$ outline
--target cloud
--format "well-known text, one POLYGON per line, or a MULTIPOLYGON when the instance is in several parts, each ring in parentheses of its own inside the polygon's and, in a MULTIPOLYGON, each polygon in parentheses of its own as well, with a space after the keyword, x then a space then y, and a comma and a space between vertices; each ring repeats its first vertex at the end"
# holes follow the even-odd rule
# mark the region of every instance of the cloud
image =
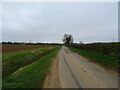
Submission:
POLYGON ((117 25, 118 27, 117 21, 118 17, 117 8, 117 3, 113 2, 107 2, 109 3, 104 2, 100 3, 94 2, 88 3, 90 2, 82 3, 44 3, 40 2, 42 3, 4 3, 3 6, 3 41, 27 41, 31 40, 35 42, 39 41, 44 42, 62 42, 62 38, 65 33, 70 34, 72 34, 75 42, 84 41, 84 42, 101 41, 110 41, 114 38, 117 42, 117 37, 118 30, 117 25))

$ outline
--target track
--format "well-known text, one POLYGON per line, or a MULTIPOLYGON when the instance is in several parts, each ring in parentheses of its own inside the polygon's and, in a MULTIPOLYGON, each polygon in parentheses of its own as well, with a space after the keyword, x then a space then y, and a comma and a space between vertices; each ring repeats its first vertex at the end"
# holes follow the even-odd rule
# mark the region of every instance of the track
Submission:
POLYGON ((81 88, 79 89, 86 88, 118 88, 118 78, 117 74, 113 74, 107 71, 101 67, 88 61, 87 59, 73 52, 67 48, 63 46, 59 54, 59 79, 60 77, 61 88, 81 88))

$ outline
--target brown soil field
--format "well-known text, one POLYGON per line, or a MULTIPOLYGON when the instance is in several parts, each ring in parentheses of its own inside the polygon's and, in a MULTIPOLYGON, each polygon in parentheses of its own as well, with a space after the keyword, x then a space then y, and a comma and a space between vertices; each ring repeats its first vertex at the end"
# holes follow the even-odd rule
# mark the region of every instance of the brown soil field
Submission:
MULTIPOLYGON (((0 48, 2 46, 2 53, 5 54, 3 53, 15 52, 24 50, 28 50, 32 49, 39 48, 52 47, 56 45, 1 45, 0 44, 0 48)), ((1 52, 1 48, 0 50, 1 52)))

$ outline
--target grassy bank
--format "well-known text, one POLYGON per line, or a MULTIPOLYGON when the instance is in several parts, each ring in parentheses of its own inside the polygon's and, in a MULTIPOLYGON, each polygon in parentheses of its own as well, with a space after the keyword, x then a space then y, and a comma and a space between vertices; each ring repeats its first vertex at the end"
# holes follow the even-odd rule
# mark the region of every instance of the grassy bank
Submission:
POLYGON ((118 66, 118 58, 113 56, 101 54, 101 53, 92 52, 83 50, 77 48, 71 47, 69 47, 71 50, 85 57, 89 58, 94 61, 100 64, 113 69, 118 70, 120 69, 119 65, 120 66, 119 64, 118 66))
POLYGON ((60 48, 61 47, 56 47, 54 50, 42 58, 31 64, 27 66, 20 70, 18 70, 18 71, 3 79, 3 88, 41 88, 44 82, 44 80, 46 76, 49 72, 49 68, 50 68, 54 57, 55 57, 57 53, 60 48))
POLYGON ((2 76, 4 77, 8 76, 20 68, 26 65, 30 64, 44 56, 54 50, 56 47, 50 47, 46 48, 42 48, 30 50, 17 52, 5 54, 2 55, 2 67, 3 71, 2 72, 2 76))
POLYGON ((84 50, 92 52, 101 53, 103 54, 112 56, 120 58, 120 42, 113 42, 111 43, 96 43, 82 44, 76 44, 70 45, 73 47, 84 50))

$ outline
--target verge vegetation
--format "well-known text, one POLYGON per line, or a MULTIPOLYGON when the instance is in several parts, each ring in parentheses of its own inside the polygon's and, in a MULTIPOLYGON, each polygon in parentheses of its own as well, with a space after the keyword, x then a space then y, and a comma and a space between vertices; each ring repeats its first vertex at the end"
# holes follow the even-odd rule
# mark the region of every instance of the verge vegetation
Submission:
POLYGON ((70 45, 73 47, 84 50, 93 52, 100 53, 107 55, 109 55, 120 58, 120 42, 113 42, 111 43, 97 43, 83 44, 76 44, 70 45))
POLYGON ((44 81, 44 80, 46 76, 49 72, 49 68, 51 67, 53 59, 56 55, 58 51, 60 48, 60 46, 56 46, 58 47, 53 47, 55 48, 51 50, 53 51, 49 51, 51 52, 40 59, 37 59, 39 60, 33 62, 33 63, 26 66, 13 73, 7 77, 3 78, 3 88, 42 88, 44 81))
POLYGON ((2 76, 4 77, 8 76, 20 68, 26 65, 30 64, 44 56, 54 50, 56 47, 49 47, 47 48, 42 48, 30 50, 22 51, 11 53, 3 54, 2 57, 2 67, 3 71, 2 72, 2 76))
POLYGON ((119 62, 120 56, 119 57, 120 53, 118 50, 118 45, 114 44, 110 44, 110 45, 103 44, 99 46, 99 44, 94 44, 96 45, 92 44, 88 44, 90 45, 78 45, 74 46, 76 45, 70 46, 69 47, 70 49, 75 52, 85 57, 89 58, 94 61, 102 65, 115 70, 117 71, 120 70, 120 64, 119 62), (108 46, 110 47, 107 47, 108 46), (103 47, 105 48, 102 48, 103 47))

